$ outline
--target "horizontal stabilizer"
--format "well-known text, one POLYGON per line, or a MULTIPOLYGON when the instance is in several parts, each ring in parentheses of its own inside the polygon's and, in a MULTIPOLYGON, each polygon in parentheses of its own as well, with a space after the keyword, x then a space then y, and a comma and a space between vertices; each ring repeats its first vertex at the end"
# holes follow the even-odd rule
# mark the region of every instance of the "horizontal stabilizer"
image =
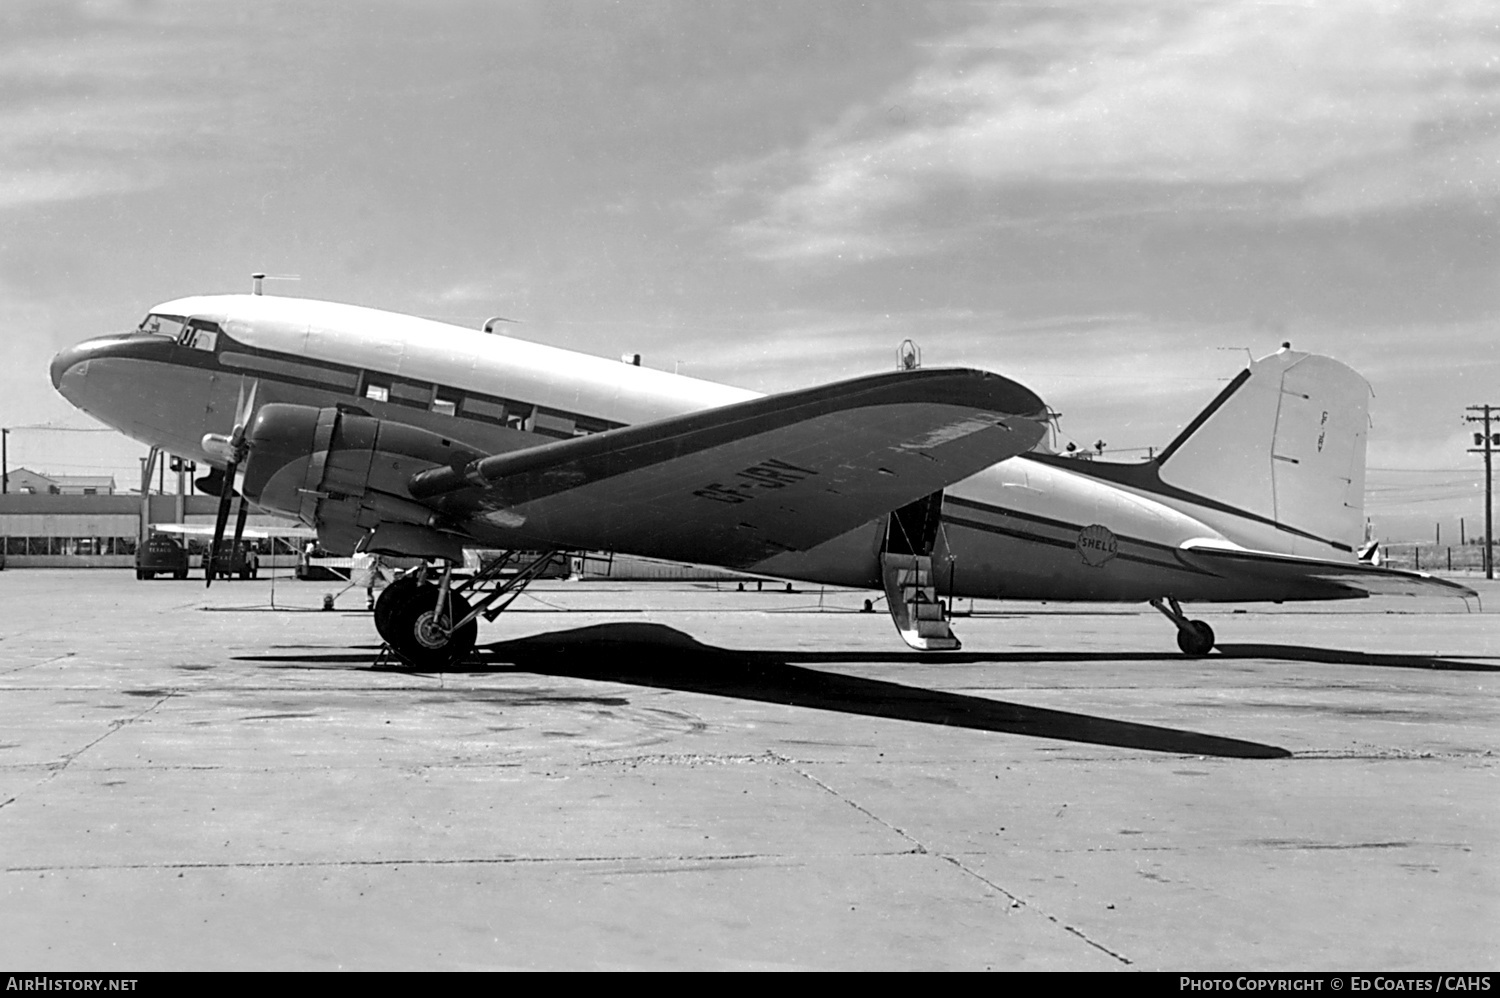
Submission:
POLYGON ((1334 595, 1357 596, 1438 596, 1467 598, 1479 595, 1468 587, 1421 572, 1383 568, 1356 561, 1333 561, 1245 549, 1220 540, 1190 540, 1179 548, 1179 557, 1194 567, 1221 575, 1281 582, 1291 586, 1301 584, 1346 590, 1334 595))
POLYGON ((997 375, 966 369, 925 369, 877 375, 771 396, 490 457, 457 468, 437 467, 412 478, 411 495, 457 518, 482 537, 501 527, 511 538, 548 546, 640 553, 660 558, 729 566, 750 565, 780 552, 805 550, 1032 447, 1045 431, 1044 402, 1023 386, 997 375))

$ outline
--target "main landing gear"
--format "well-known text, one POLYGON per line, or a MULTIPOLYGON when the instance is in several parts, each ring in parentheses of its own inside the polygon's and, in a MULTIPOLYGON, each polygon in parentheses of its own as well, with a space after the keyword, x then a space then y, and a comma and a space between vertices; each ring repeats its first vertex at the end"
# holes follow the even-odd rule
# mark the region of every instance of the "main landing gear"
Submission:
POLYGON ((493 621, 524 589, 550 565, 558 552, 548 551, 525 563, 517 552, 508 552, 465 581, 454 582, 452 563, 444 563, 440 569, 426 565, 392 582, 382 592, 374 607, 375 629, 403 663, 418 669, 441 669, 469 655, 476 642, 478 617, 493 621), (510 574, 502 583, 501 576, 509 570, 510 574))
POLYGON ((1182 652, 1189 657, 1201 657, 1206 655, 1214 648, 1215 638, 1213 630, 1207 623, 1201 620, 1190 620, 1184 615, 1178 602, 1174 597, 1150 599, 1150 604, 1174 623, 1178 629, 1177 642, 1182 652))

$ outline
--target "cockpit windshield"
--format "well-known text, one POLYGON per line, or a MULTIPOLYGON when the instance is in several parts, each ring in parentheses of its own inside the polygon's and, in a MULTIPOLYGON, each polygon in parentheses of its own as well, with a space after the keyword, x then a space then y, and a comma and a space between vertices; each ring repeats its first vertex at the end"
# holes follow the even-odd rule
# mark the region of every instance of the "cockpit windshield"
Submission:
POLYGON ((146 316, 138 327, 138 332, 160 336, 175 340, 180 337, 186 322, 185 317, 151 313, 146 316))

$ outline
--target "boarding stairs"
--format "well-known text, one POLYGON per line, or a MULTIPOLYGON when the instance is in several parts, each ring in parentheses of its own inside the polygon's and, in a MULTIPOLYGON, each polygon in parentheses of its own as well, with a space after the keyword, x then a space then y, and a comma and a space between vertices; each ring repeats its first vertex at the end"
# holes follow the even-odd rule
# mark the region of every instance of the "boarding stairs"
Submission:
POLYGON ((903 640, 913 649, 925 651, 959 650, 961 644, 950 628, 946 605, 937 596, 933 580, 931 555, 894 553, 886 550, 881 556, 883 581, 888 606, 894 623, 903 640))

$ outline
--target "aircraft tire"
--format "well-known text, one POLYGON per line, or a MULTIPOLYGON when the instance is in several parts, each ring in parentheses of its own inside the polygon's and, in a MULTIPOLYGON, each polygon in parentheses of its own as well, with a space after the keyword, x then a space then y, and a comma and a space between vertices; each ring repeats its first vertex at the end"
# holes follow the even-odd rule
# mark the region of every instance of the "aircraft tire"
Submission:
POLYGON ((1201 620, 1190 620, 1188 624, 1191 631, 1178 630, 1177 642, 1182 652, 1189 657, 1201 657, 1207 655, 1215 645, 1215 635, 1211 627, 1205 622, 1201 620))
POLYGON ((155 572, 149 570, 140 572, 140 577, 144 580, 154 580, 155 572))
MULTIPOLYGON (((410 666, 420 669, 441 669, 461 659, 473 649, 477 635, 477 621, 470 621, 451 635, 439 636, 432 628, 434 607, 420 596, 429 594, 430 590, 424 588, 395 605, 386 623, 388 633, 383 635, 399 657, 410 666)), ((455 619, 460 619, 470 612, 470 604, 460 596, 450 595, 448 612, 455 619)))
POLYGON ((377 631, 386 642, 391 642, 388 627, 392 614, 396 607, 426 590, 426 599, 430 605, 436 603, 436 595, 431 586, 424 586, 419 583, 416 575, 408 575, 395 580, 383 589, 376 601, 374 611, 374 621, 377 631))

